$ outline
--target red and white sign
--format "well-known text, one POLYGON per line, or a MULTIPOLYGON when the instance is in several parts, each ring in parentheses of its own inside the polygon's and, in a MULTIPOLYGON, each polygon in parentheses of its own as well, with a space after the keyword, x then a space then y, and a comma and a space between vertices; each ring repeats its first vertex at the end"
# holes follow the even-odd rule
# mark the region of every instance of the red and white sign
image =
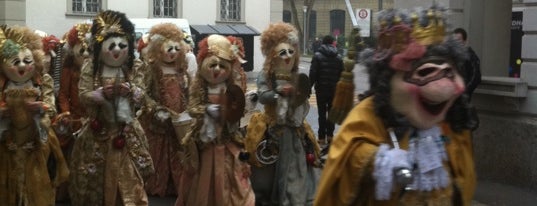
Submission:
POLYGON ((355 13, 357 22, 358 27, 359 25, 360 31, 360 36, 363 37, 370 37, 371 23, 371 9, 363 8, 358 8, 355 13))

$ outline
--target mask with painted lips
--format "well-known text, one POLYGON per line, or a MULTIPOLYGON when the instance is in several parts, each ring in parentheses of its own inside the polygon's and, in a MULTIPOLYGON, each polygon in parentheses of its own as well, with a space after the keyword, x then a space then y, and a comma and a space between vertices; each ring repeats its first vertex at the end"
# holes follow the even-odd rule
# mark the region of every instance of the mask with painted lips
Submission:
POLYGON ((168 41, 163 44, 162 46, 163 58, 162 60, 163 62, 168 64, 173 63, 179 58, 181 48, 181 44, 178 42, 168 40, 168 41))
POLYGON ((273 58, 275 71, 276 73, 289 72, 291 71, 295 63, 296 59, 296 52, 295 48, 291 45, 287 43, 280 43, 275 47, 273 51, 274 54, 273 58))
POLYGON ((448 110, 454 102, 464 91, 464 83, 460 74, 455 70, 451 64, 447 63, 426 63, 407 73, 399 71, 392 77, 391 84, 391 105, 398 113, 403 114, 414 127, 422 129, 426 129, 431 127, 444 120, 446 114, 448 110))
POLYGON ((88 48, 84 47, 81 43, 77 43, 79 44, 74 45, 72 49, 73 54, 75 62, 78 65, 82 65, 83 61, 90 56, 90 52, 88 48))
POLYGON ((100 57, 102 62, 106 65, 114 67, 118 67, 122 65, 127 61, 128 57, 128 49, 129 51, 127 39, 124 37, 111 37, 103 41, 100 53, 100 57))
POLYGON ((33 55, 29 49, 23 49, 19 51, 19 53, 6 59, 2 64, 2 68, 3 72, 10 80, 14 82, 21 83, 25 82, 29 80, 34 76, 36 72, 35 67, 35 63, 33 55))
POLYGON ((216 56, 210 56, 212 57, 205 58, 203 61, 199 72, 204 79, 211 84, 218 84, 223 82, 227 80, 230 76, 232 63, 226 60, 220 58, 216 56))

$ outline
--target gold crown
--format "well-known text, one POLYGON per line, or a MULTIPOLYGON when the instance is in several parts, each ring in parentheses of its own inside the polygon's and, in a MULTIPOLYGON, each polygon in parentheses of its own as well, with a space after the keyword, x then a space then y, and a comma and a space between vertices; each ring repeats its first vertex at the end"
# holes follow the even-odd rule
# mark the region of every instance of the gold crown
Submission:
POLYGON ((421 26, 418 19, 418 15, 414 13, 412 14, 413 30, 411 35, 416 41, 422 45, 426 45, 437 44, 443 42, 445 34, 444 24, 441 12, 439 11, 428 10, 427 15, 428 20, 428 24, 425 28, 421 26))
POLYGON ((388 25, 388 20, 381 20, 380 25, 380 29, 378 39, 378 44, 379 48, 392 50, 393 53, 398 53, 405 49, 411 42, 413 40, 423 46, 440 43, 444 40, 445 33, 443 19, 440 11, 435 11, 431 9, 427 11, 428 24, 424 27, 420 25, 418 14, 412 12, 411 16, 412 24, 410 25, 402 21, 402 17, 395 15, 391 21, 392 25, 388 25))
POLYGON ((125 34, 120 24, 121 19, 115 15, 111 13, 100 13, 102 14, 98 15, 96 19, 97 29, 95 36, 95 38, 100 44, 108 34, 112 33, 125 34))

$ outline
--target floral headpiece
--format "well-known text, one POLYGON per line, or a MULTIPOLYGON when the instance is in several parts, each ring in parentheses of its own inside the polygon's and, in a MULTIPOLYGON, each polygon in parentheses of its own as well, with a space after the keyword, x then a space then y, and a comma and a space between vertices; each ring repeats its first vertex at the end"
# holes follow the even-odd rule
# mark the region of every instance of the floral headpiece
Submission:
POLYGON ((407 71, 411 70, 410 64, 414 61, 420 58, 425 54, 427 46, 435 44, 440 44, 444 42, 445 32, 443 12, 435 7, 430 9, 421 11, 415 11, 409 14, 404 13, 396 10, 389 10, 379 13, 380 29, 378 33, 378 44, 374 58, 378 61, 391 58, 389 63, 391 68, 396 70, 407 71))
POLYGON ((280 43, 288 43, 297 49, 298 49, 299 38, 298 37, 298 33, 294 26, 290 24, 282 22, 277 22, 279 23, 274 23, 269 26, 261 35, 261 48, 263 55, 268 56, 272 56, 273 48, 277 46, 280 43))
POLYGON ((83 48, 88 48, 88 42, 89 38, 91 35, 91 24, 85 23, 80 23, 75 25, 74 25, 69 32, 67 37, 67 41, 69 45, 69 47, 72 47, 78 43, 81 43, 83 48))
POLYGON ((121 26, 121 18, 112 13, 107 13, 101 12, 96 18, 94 22, 95 22, 97 26, 97 30, 95 34, 95 40, 99 43, 100 43, 104 40, 107 35, 114 33, 121 34, 125 34, 121 26))
POLYGON ((229 40, 225 37, 220 35, 210 35, 207 40, 208 46, 208 53, 230 61, 235 60, 237 57, 233 46, 229 40))
POLYGON ((242 39, 232 36, 227 36, 228 40, 231 41, 232 46, 231 47, 232 51, 236 57, 238 61, 242 64, 243 64, 247 62, 244 58, 245 58, 244 48, 243 44, 242 39))
POLYGON ((46 54, 53 56, 51 57, 56 57, 56 53, 54 51, 56 48, 61 42, 56 36, 52 35, 49 35, 42 38, 43 50, 46 54))
POLYGON ((10 28, 5 25, 1 25, 0 28, 0 57, 4 62, 7 58, 17 54, 22 49, 26 47, 26 45, 23 40, 24 36, 21 34, 10 28))

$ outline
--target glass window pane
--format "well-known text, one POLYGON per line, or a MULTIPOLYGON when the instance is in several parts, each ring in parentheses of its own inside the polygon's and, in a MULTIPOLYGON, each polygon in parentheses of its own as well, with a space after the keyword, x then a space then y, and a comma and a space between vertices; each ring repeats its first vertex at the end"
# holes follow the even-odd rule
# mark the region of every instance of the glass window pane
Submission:
POLYGON ((72 3, 72 12, 77 13, 77 12, 81 12, 83 11, 82 4, 82 0, 73 0, 72 3))

